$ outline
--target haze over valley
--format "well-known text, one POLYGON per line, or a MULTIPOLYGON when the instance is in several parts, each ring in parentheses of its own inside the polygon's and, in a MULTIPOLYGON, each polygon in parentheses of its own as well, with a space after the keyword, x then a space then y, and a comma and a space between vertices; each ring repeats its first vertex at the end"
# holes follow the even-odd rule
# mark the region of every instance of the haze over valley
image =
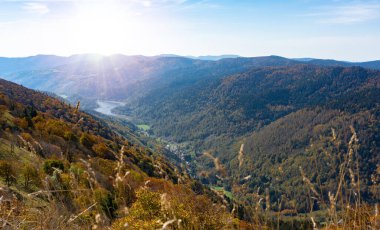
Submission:
POLYGON ((172 0, 126 1, 80 0, 34 1, 4 1, 0 10, 0 157, 0 227, 6 229, 143 229, 161 230, 204 229, 380 229, 380 64, 379 47, 380 1, 258 1, 172 0))

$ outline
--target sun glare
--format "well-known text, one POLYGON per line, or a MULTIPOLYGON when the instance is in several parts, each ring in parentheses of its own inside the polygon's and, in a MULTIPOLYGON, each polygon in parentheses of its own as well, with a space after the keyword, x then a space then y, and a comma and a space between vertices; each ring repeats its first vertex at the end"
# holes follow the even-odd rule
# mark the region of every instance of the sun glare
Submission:
POLYGON ((105 54, 109 54, 114 53, 123 46, 123 44, 127 39, 132 26, 131 23, 131 18, 127 17, 129 12, 122 11, 115 6, 111 7, 103 5, 94 5, 90 7, 85 7, 79 11, 77 15, 75 16, 71 26, 75 38, 75 42, 84 52, 95 52, 105 54))

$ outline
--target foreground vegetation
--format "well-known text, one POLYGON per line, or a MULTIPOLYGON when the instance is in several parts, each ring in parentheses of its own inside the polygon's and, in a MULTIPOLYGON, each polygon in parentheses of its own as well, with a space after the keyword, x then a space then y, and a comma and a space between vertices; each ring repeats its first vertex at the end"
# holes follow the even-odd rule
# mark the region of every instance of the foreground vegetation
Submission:
POLYGON ((157 229, 161 228, 188 229, 210 229, 237 228, 241 223, 228 212, 229 204, 212 191, 190 179, 187 175, 147 148, 132 143, 112 131, 101 121, 79 111, 79 104, 75 107, 42 94, 2 80, 0 84, 0 126, 0 176, 2 180, 0 184, 0 225, 6 229, 78 229, 82 227, 96 229, 124 229, 128 226, 132 229, 157 229))

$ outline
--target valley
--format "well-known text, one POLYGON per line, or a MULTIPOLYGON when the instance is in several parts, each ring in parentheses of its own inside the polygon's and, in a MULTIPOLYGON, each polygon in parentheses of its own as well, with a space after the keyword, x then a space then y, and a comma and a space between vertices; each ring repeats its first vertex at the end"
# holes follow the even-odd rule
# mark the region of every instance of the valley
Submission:
MULTIPOLYGON (((7 79, 17 75, 17 82, 28 85, 32 76, 38 78, 40 73, 49 73, 43 77, 45 84, 29 85, 36 89, 67 96, 63 99, 74 106, 80 100, 81 108, 102 120, 118 134, 136 144, 150 149, 174 165, 185 174, 198 181, 202 185, 193 184, 196 192, 203 185, 240 209, 239 219, 251 221, 252 206, 256 206, 274 213, 281 213, 285 210, 308 217, 310 210, 321 212, 325 210, 324 202, 328 199, 328 192, 335 190, 342 171, 336 170, 342 165, 347 164, 347 152, 355 150, 353 158, 357 163, 362 189, 360 193, 363 202, 374 203, 379 197, 378 179, 380 140, 378 135, 379 127, 380 70, 353 66, 349 63, 316 60, 300 61, 274 56, 250 58, 227 58, 214 61, 191 59, 180 57, 107 57, 89 60, 77 56, 75 60, 81 60, 80 65, 87 63, 78 73, 72 72, 79 63, 71 61, 58 72, 47 69, 30 72, 3 73, 7 79), (125 72, 114 75, 107 65, 111 60, 119 65, 125 72), (310 190, 318 194, 318 202, 311 200, 309 186, 318 183, 319 188, 310 190), (352 148, 350 139, 351 135, 357 135, 358 140, 352 148), (63 83, 67 77, 71 83, 70 89, 63 83), (61 86, 54 88, 46 87, 56 84, 61 86), (99 74, 108 72, 107 76, 99 74), (265 204, 260 203, 265 198, 265 204), (75 84, 81 85, 76 89, 75 84)), ((353 190, 348 180, 343 194, 353 190)), ((322 215, 317 221, 326 221, 322 215)), ((284 217, 283 221, 295 221, 284 217)), ((341 202, 350 202, 350 197, 341 202)))
POLYGON ((123 106, 124 104, 125 103, 114 101, 109 101, 97 100, 96 103, 98 107, 95 109, 93 110, 100 113, 101 113, 105 115, 112 116, 119 116, 119 115, 112 112, 113 109, 117 107, 123 106))
MULTIPOLYGON (((196 158, 195 152, 189 143, 183 143, 179 144, 171 140, 160 137, 155 136, 149 125, 145 124, 141 124, 133 123, 138 119, 115 113, 111 111, 116 108, 121 107, 126 104, 116 101, 108 101, 98 100, 96 101, 98 108, 94 109, 95 112, 100 113, 106 116, 116 117, 129 122, 138 129, 136 133, 140 134, 145 138, 152 141, 156 143, 161 147, 165 149, 168 153, 166 154, 175 164, 180 165, 191 175, 196 178, 195 169, 196 162, 197 161, 193 162, 196 158), (176 161, 172 156, 176 156, 176 161)), ((155 148, 154 144, 152 147, 150 148, 155 148)), ((123 124, 118 124, 121 126, 123 124)))
POLYGON ((380 0, 291 0, 287 1, 175 0, 4 0, 0 8, 0 229, 111 230, 380 230, 380 40, 380 0))

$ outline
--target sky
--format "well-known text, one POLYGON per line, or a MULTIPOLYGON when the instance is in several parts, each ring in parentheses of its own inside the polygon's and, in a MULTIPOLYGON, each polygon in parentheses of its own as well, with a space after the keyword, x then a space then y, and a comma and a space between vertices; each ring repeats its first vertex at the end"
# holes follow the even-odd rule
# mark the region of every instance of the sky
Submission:
POLYGON ((66 56, 83 53, 142 55, 150 56, 164 54, 190 55, 194 56, 209 55, 235 54, 249 57, 258 56, 277 55, 292 58, 308 57, 354 61, 380 60, 380 0, 257 0, 34 0, 0 0, 0 57, 20 57, 41 54, 52 54, 66 56))

